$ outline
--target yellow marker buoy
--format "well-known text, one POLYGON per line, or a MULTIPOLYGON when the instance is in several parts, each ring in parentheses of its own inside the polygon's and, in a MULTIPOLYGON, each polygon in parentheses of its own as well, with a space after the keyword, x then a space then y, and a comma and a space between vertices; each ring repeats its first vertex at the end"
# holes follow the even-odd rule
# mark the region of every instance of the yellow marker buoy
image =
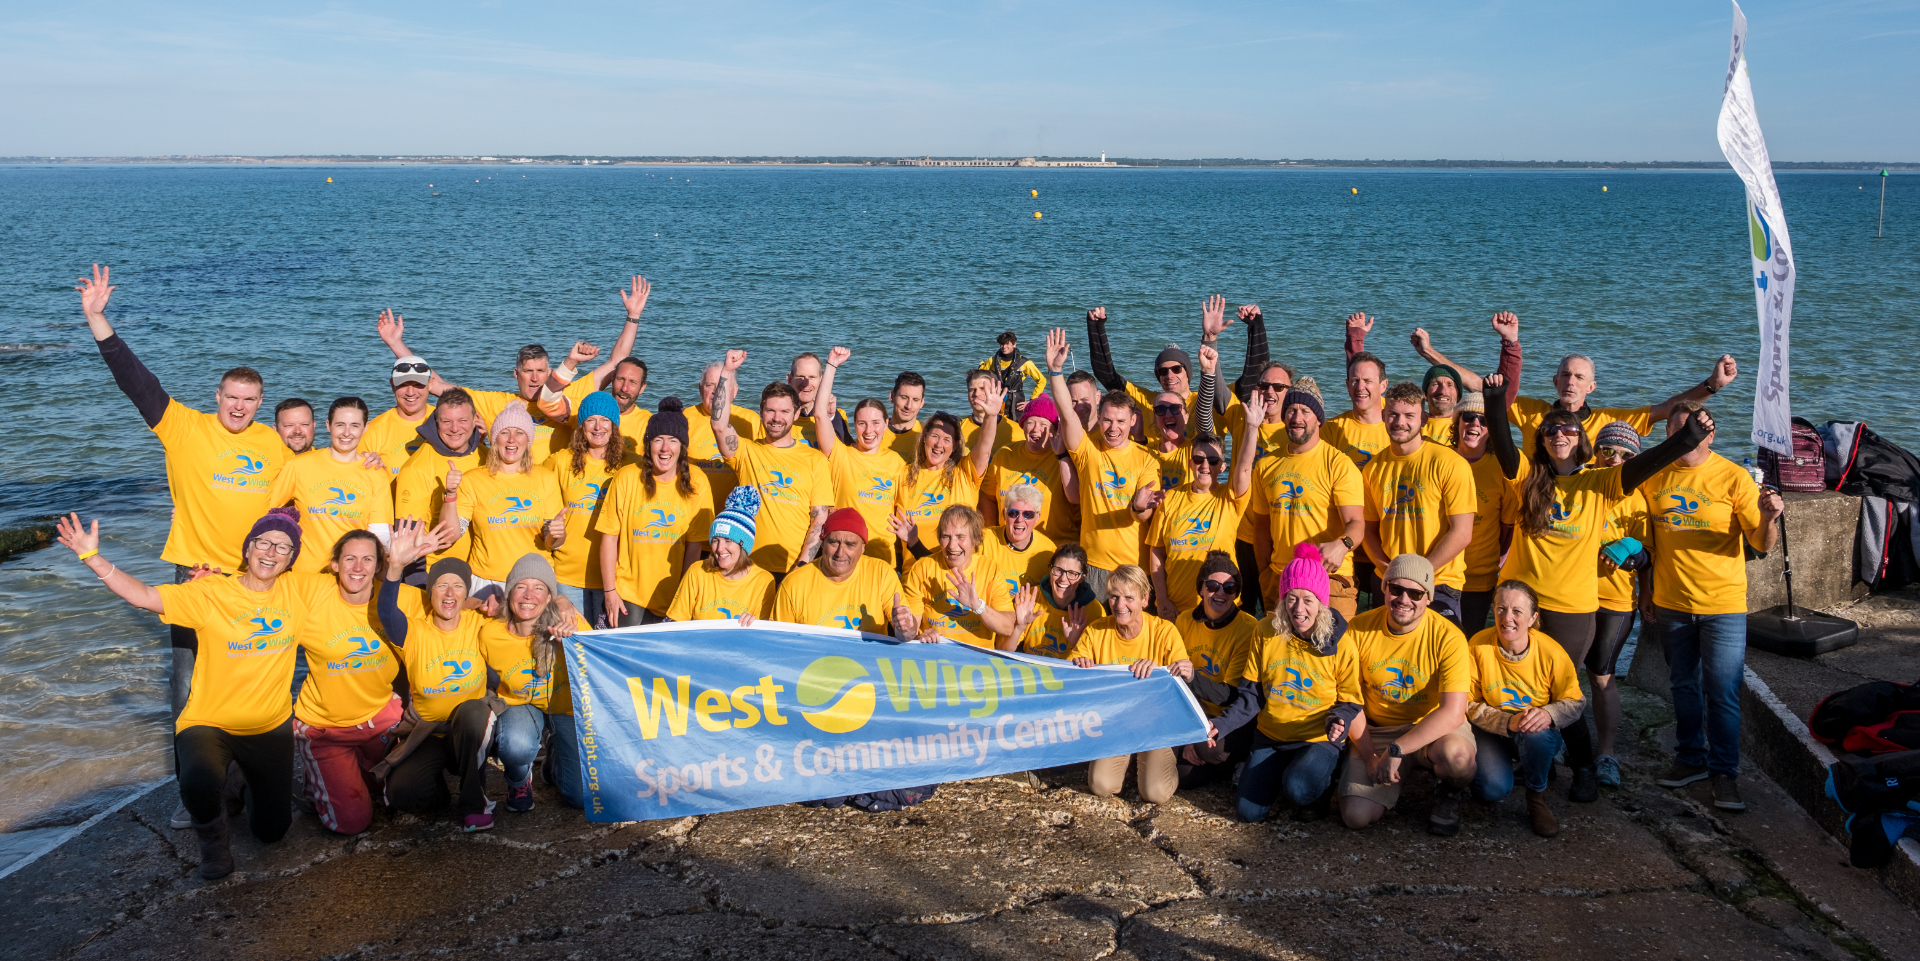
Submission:
POLYGON ((1036 198, 1038 197, 1038 193, 1037 189, 1032 189, 1030 193, 1032 197, 1036 198))
POLYGON ((1602 189, 1603 193, 1608 191, 1608 187, 1603 185, 1602 189))
POLYGON ((333 178, 329 177, 328 177, 326 181, 328 183, 334 183, 333 178))
POLYGON ((1034 219, 1039 220, 1037 219, 1042 219, 1042 213, 1037 210, 1034 214, 1034 219))
POLYGON ((1351 193, 1357 195, 1358 191, 1357 188, 1352 188, 1351 193))

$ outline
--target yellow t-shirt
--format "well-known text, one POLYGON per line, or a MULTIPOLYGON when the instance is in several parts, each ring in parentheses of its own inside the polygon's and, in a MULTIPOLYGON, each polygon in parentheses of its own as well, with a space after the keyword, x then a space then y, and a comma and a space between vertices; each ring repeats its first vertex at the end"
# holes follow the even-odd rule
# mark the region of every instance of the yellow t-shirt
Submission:
POLYGON ((924 426, 917 420, 911 428, 904 430, 896 430, 889 424, 888 429, 887 446, 902 458, 903 463, 911 463, 916 456, 923 428, 924 426))
MULTIPOLYGON (((1257 460, 1249 511, 1269 526, 1272 548, 1270 567, 1274 577, 1291 561, 1293 545, 1310 541, 1320 545, 1341 538, 1346 527, 1336 507, 1364 508, 1365 496, 1360 470, 1336 446, 1323 440, 1304 453, 1284 453, 1257 460)), ((1333 574, 1352 577, 1352 554, 1351 550, 1333 574)))
POLYGON ((1714 453, 1707 460, 1695 468, 1676 463, 1656 474, 1638 489, 1648 500, 1655 563, 1652 570, 1654 604, 1667 609, 1699 615, 1745 613, 1747 583, 1742 533, 1761 531, 1757 486, 1741 467, 1714 453))
MULTIPOLYGON (((508 705, 532 704, 544 713, 569 715, 573 712, 564 654, 556 651, 550 675, 543 677, 537 676, 532 637, 516 637, 503 619, 485 619, 479 627, 478 638, 483 660, 499 677, 500 683, 495 692, 508 705)), ((582 631, 590 629, 585 620, 576 615, 575 629, 582 631)))
MULTIPOLYGON (((713 497, 713 508, 716 513, 724 507, 725 498, 738 484, 738 472, 721 458, 711 423, 711 411, 697 408, 685 411, 688 422, 688 438, 687 455, 706 474, 713 497)), ((757 413, 734 404, 730 408, 729 419, 742 446, 761 435, 762 427, 757 413)))
POLYGON ((241 737, 269 732, 288 720, 292 711, 291 687, 295 663, 296 640, 310 611, 306 602, 316 578, 332 583, 331 576, 287 573, 277 577, 268 592, 254 592, 242 586, 237 577, 213 575, 184 584, 159 584, 163 623, 194 629, 199 639, 188 703, 175 722, 175 733, 197 726, 211 726, 241 737))
POLYGON ((1070 453, 1078 487, 1081 511, 1081 544, 1087 550, 1091 566, 1111 570, 1123 564, 1139 563, 1143 526, 1130 507, 1138 489, 1157 485, 1157 462, 1143 446, 1133 442, 1117 449, 1104 449, 1099 438, 1088 436, 1070 453))
MULTIPOLYGON (((1030 623, 1022 639, 1021 649, 1025 653, 1065 660, 1069 658, 1068 631, 1065 625, 1066 608, 1055 604, 1050 591, 1050 585, 1043 585, 1039 595, 1040 616, 1030 623)), ((1085 616, 1089 624, 1106 616, 1104 605, 1091 598, 1090 594, 1085 606, 1085 616)))
POLYGON ((404 464, 419 447, 425 446, 425 441, 418 433, 418 427, 433 415, 433 407, 426 407, 418 419, 409 421, 397 407, 386 411, 369 421, 360 438, 358 451, 379 454, 390 476, 397 476, 404 464))
POLYGON ((1439 706, 1441 694, 1471 692, 1474 675, 1463 632, 1437 613, 1428 610, 1414 629, 1403 635, 1391 634, 1385 608, 1378 608, 1356 615, 1340 645, 1356 648, 1361 666, 1365 712, 1370 725, 1393 726, 1416 723, 1439 706))
POLYGON ((729 464, 736 469, 741 484, 758 487, 762 502, 756 521, 754 563, 774 573, 788 571, 797 564, 811 525, 813 507, 831 508, 834 502, 831 472, 826 459, 817 449, 797 442, 787 447, 775 447, 763 440, 742 440, 729 464))
POLYGON ((1016 550, 1010 545, 1004 526, 986 529, 982 554, 990 557, 995 568, 997 588, 1010 602, 1021 584, 1046 585, 1048 572, 1057 546, 1055 542, 1037 530, 1032 533, 1026 550, 1016 550))
POLYGON ((1549 531, 1543 536, 1530 535, 1518 522, 1521 509, 1520 491, 1534 468, 1532 460, 1521 460, 1511 511, 1516 525, 1507 558, 1499 579, 1519 579, 1534 588, 1543 611, 1578 614, 1598 610, 1598 574, 1596 561, 1603 539, 1605 521, 1612 505, 1625 495, 1620 486, 1620 467, 1590 468, 1555 478, 1557 495, 1549 517, 1549 531))
POLYGON ((1164 667, 1189 658, 1183 639, 1172 623, 1152 615, 1142 614, 1143 626, 1132 640, 1122 638, 1116 618, 1112 616, 1103 617, 1088 623, 1069 655, 1069 659, 1089 658, 1099 665, 1128 664, 1145 657, 1164 667))
POLYGON ((732 619, 748 614, 765 620, 772 617, 775 585, 771 574, 755 565, 740 578, 733 580, 701 563, 689 567, 681 579, 665 615, 670 621, 682 621, 732 619))
POLYGON ((1143 445, 1155 462, 1156 485, 1162 490, 1170 492, 1191 481, 1193 476, 1191 461, 1192 453, 1191 441, 1180 445, 1171 451, 1162 451, 1158 443, 1143 445))
MULTIPOLYGON (((790 432, 799 444, 818 450, 817 430, 819 426, 811 414, 798 415, 790 432)), ((851 428, 851 422, 846 410, 836 408, 837 418, 851 428)), ((755 438, 765 440, 764 428, 755 438)))
POLYGON ((1548 635, 1536 629, 1529 632, 1529 648, 1516 660, 1508 659, 1500 647, 1497 629, 1487 628, 1472 636, 1468 648, 1474 671, 1474 685, 1468 701, 1487 704, 1509 714, 1518 714, 1530 708, 1542 708, 1551 702, 1583 699, 1574 664, 1561 646, 1548 635))
POLYGON ((401 651, 412 694, 411 706, 423 721, 446 721, 460 703, 485 695, 486 665, 479 639, 480 629, 490 621, 477 611, 463 610, 454 628, 448 632, 437 628, 429 612, 408 610, 408 637, 401 651))
MULTIPOLYGON (((1243 611, 1238 611, 1228 624, 1218 629, 1210 627, 1200 619, 1198 608, 1182 610, 1173 622, 1181 636, 1197 676, 1232 687, 1237 686, 1247 667, 1247 659, 1263 626, 1260 620, 1243 611)), ((1224 706, 1200 699, 1201 706, 1208 717, 1219 717, 1224 711, 1224 706)))
POLYGON ((484 426, 477 426, 485 436, 491 437, 491 425, 496 417, 515 401, 523 404, 535 425, 535 432, 528 454, 532 463, 542 463, 557 450, 565 449, 569 436, 562 430, 557 442, 554 435, 568 423, 564 410, 557 404, 545 409, 536 401, 525 401, 517 393, 469 389, 477 415, 484 426))
POLYGON ((617 592, 624 603, 640 606, 657 615, 664 615, 672 601, 686 562, 685 544, 703 542, 713 519, 712 498, 701 471, 688 471, 693 491, 682 495, 676 482, 656 482, 654 496, 646 496, 645 481, 650 465, 629 463, 614 476, 595 529, 598 534, 618 534, 617 592))
POLYGON ((171 398, 161 420, 152 430, 163 444, 169 490, 173 504, 172 522, 161 559, 177 565, 207 564, 231 571, 240 569, 242 545, 254 522, 271 507, 269 493, 274 480, 292 456, 273 429, 255 422, 235 434, 226 430, 215 415, 194 410, 171 398))
POLYGON ((345 534, 356 529, 368 529, 375 524, 391 524, 393 517, 390 475, 363 467, 357 454, 351 462, 338 462, 328 449, 314 449, 295 457, 274 479, 268 500, 274 506, 290 503, 299 511, 303 548, 292 569, 299 572, 319 572, 329 564, 332 546, 345 534))
POLYGON ((1455 445, 1454 417, 1437 418, 1429 416, 1424 420, 1421 433, 1426 440, 1451 448, 1455 445))
POLYGON ((781 583, 776 595, 773 618, 783 622, 840 628, 884 635, 891 633, 893 607, 896 597, 904 595, 901 582, 890 565, 876 558, 863 555, 847 578, 839 584, 829 580, 816 562, 806 564, 789 574, 781 583))
POLYGON ((1476 509, 1472 540, 1465 552, 1465 578, 1462 589, 1468 593, 1492 590, 1500 576, 1501 548, 1500 541, 1502 526, 1510 522, 1516 492, 1504 475, 1496 457, 1489 452, 1469 464, 1474 482, 1476 509))
MULTIPOLYGON (((1003 416, 998 416, 996 420, 996 435, 994 443, 995 450, 1014 444, 1023 444, 1025 440, 1025 432, 1020 426, 1003 416)), ((972 443, 980 428, 970 416, 960 416, 960 424, 961 436, 954 453, 955 457, 963 457, 968 455, 972 448, 972 443)), ((904 458, 911 463, 911 456, 904 458)))
MULTIPOLYGON (((452 458, 442 455, 430 445, 424 443, 410 457, 394 480, 394 516, 398 519, 410 518, 426 522, 429 527, 437 525, 446 492, 445 480, 450 467, 462 470, 463 479, 480 472, 485 462, 485 447, 478 447, 472 453, 452 458)), ((464 532, 447 550, 429 555, 429 562, 449 556, 465 560, 470 553, 472 538, 464 532)))
POLYGON ((293 712, 303 723, 320 728, 349 728, 365 723, 386 707, 393 694, 393 681, 401 665, 397 650, 389 645, 379 624, 373 601, 351 604, 342 599, 334 577, 321 575, 301 584, 308 613, 296 639, 306 652, 309 670, 293 712))
MULTIPOLYGON (((962 605, 956 597, 945 557, 937 553, 915 561, 908 569, 902 581, 905 605, 917 618, 921 629, 932 627, 945 638, 987 648, 994 648, 996 636, 984 623, 980 616, 962 605)), ((1012 610, 1012 605, 1004 587, 997 582, 998 570, 991 557, 983 557, 983 550, 971 558, 962 575, 968 578, 980 600, 996 610, 1012 610)))
MULTIPOLYGON (((1256 507, 1264 495, 1259 473, 1266 459, 1287 454, 1290 446, 1284 423, 1276 424, 1261 423, 1256 429, 1255 473, 1248 510, 1243 513, 1237 534, 1237 540, 1251 545, 1255 539, 1256 507)), ((1244 408, 1234 408, 1240 411, 1244 420, 1244 408)), ((1230 457, 1229 468, 1232 462, 1230 457)))
POLYGON ((538 545, 545 523, 560 514, 566 504, 554 472, 538 465, 525 473, 498 473, 486 468, 464 473, 457 494, 458 516, 469 521, 467 533, 473 543, 467 559, 476 577, 496 581, 504 580, 514 563, 528 553, 550 554, 538 545))
POLYGON ((909 465, 899 476, 893 508, 902 512, 915 525, 921 545, 933 550, 938 544, 937 526, 940 515, 949 507, 956 505, 975 507, 979 498, 979 480, 974 477, 971 461, 960 458, 950 470, 923 469, 916 472, 909 465))
POLYGON ((834 507, 854 507, 866 522, 869 536, 866 550, 867 554, 889 562, 893 561, 895 538, 888 523, 894 508, 897 487, 906 465, 895 452, 883 445, 872 453, 863 452, 850 444, 836 444, 829 459, 834 495, 834 507))
MULTIPOLYGON (((1601 541, 1603 546, 1625 537, 1632 537, 1647 546, 1650 537, 1648 504, 1642 493, 1637 490, 1624 498, 1614 503, 1609 511, 1601 541)), ((1635 572, 1618 568, 1600 575, 1598 595, 1601 609, 1623 612, 1634 610, 1638 598, 1635 572)))
POLYGON ((614 474, 608 470, 604 459, 588 455, 583 458, 584 470, 576 475, 572 469, 573 457, 570 450, 562 450, 551 457, 544 466, 554 474, 568 510, 566 539, 553 556, 556 579, 563 585, 594 590, 602 589, 600 520, 614 474))
POLYGON ((1363 423, 1355 411, 1349 410, 1324 422, 1320 430, 1320 438, 1348 456, 1357 467, 1364 469, 1375 456, 1390 449, 1390 440, 1383 418, 1371 424, 1363 423))
POLYGON ((1243 677, 1267 688, 1266 702, 1256 721, 1260 733, 1274 740, 1286 742, 1327 741, 1326 717, 1337 703, 1365 704, 1361 684, 1362 668, 1359 650, 1350 633, 1341 638, 1332 654, 1320 654, 1314 647, 1290 634, 1277 635, 1269 624, 1263 624, 1247 659, 1243 677))
MULTIPOLYGON (((1630 424, 1639 435, 1646 436, 1652 432, 1651 407, 1644 407, 1618 408, 1607 407, 1593 408, 1581 424, 1590 444, 1597 444, 1599 431, 1614 420, 1630 424)), ((1553 409, 1557 401, 1523 397, 1517 397, 1509 405, 1509 419, 1520 430, 1521 438, 1519 449, 1522 459, 1529 458, 1534 446, 1534 437, 1545 415, 1553 409)))
POLYGON ((1166 558, 1165 578, 1168 592, 1176 608, 1185 611, 1199 602, 1197 578, 1208 552, 1218 550, 1234 555, 1240 518, 1248 506, 1249 496, 1233 496, 1230 485, 1217 482, 1209 491, 1197 493, 1189 483, 1168 491, 1148 527, 1146 544, 1164 549, 1166 558))
POLYGON ((1039 530, 1058 543, 1077 539, 1078 515, 1066 499, 1061 477, 1060 460, 1050 447, 1043 446, 1039 452, 1030 452, 1024 442, 998 449, 983 480, 982 490, 995 496, 1000 516, 986 518, 988 525, 1004 525, 1007 505, 1003 493, 1023 484, 1033 484, 1043 491, 1043 503, 1040 507, 1039 530))
MULTIPOLYGON (((1473 473, 1468 463, 1453 450, 1425 441, 1410 457, 1399 457, 1389 449, 1376 455, 1361 472, 1366 496, 1365 520, 1379 523, 1379 540, 1388 559, 1403 553, 1427 554, 1446 532, 1450 516, 1476 513, 1473 473)), ((1435 585, 1461 589, 1465 579, 1465 550, 1435 571, 1435 585)))

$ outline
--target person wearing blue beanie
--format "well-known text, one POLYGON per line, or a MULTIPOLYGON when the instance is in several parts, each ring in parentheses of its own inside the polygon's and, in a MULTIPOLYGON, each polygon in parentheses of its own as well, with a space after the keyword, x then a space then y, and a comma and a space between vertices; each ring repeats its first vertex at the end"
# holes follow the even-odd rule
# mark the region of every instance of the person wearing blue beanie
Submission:
POLYGON ((607 391, 595 391, 582 399, 576 414, 577 421, 582 423, 588 418, 594 416, 602 416, 611 420, 617 429, 621 419, 619 402, 607 391))
POLYGON ((728 495, 721 511, 715 516, 709 527, 709 555, 701 564, 686 570, 665 616, 671 621, 739 619, 743 626, 750 626, 756 617, 771 617, 775 584, 772 574, 754 564, 751 555, 756 535, 756 518, 761 505, 759 490, 752 486, 737 486, 728 495))

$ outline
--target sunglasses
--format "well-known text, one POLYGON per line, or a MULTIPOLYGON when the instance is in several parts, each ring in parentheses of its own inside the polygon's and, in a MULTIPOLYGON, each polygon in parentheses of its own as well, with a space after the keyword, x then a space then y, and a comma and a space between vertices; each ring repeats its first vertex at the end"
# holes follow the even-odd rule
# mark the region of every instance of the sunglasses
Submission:
POLYGON ((1270 393, 1283 392, 1291 388, 1289 384, 1280 383, 1258 382, 1253 389, 1270 393))
POLYGON ((1197 465, 1221 466, 1225 464, 1224 458, 1220 456, 1201 453, 1196 453, 1192 458, 1192 462, 1197 465))
POLYGON ((1549 426, 1542 429, 1543 433, 1548 436, 1567 435, 1577 435, 1583 432, 1579 425, 1563 423, 1549 426))
POLYGON ((1392 596, 1406 598, 1417 601, 1423 599, 1427 596, 1427 592, 1421 589, 1404 587, 1396 584, 1387 584, 1386 589, 1392 596))
POLYGON ((1595 453, 1595 457, 1617 457, 1623 459, 1629 458, 1635 455, 1623 449, 1611 447, 1599 447, 1595 453))
POLYGON ((1157 378, 1164 379, 1184 372, 1187 369, 1182 365, 1175 364, 1157 369, 1156 374, 1157 378))
POLYGON ((1155 404, 1153 407, 1154 414, 1158 416, 1173 416, 1181 412, 1183 409, 1182 405, 1176 404, 1155 404))
POLYGON ((397 363, 393 365, 393 373, 397 374, 404 373, 431 373, 431 367, 424 363, 397 363))
POLYGON ((1005 512, 1006 516, 1011 519, 1021 519, 1029 521, 1035 520, 1039 515, 1037 511, 1029 510, 1022 510, 1015 508, 1007 508, 1005 512))
POLYGON ((1225 581, 1216 581, 1208 580, 1201 583, 1201 589, 1208 593, 1217 593, 1231 596, 1238 593, 1239 584, 1231 578, 1225 581))
POLYGON ((1459 424, 1463 425, 1471 423, 1485 423, 1486 419, 1484 415, 1478 413, 1466 412, 1456 414, 1456 419, 1459 424))

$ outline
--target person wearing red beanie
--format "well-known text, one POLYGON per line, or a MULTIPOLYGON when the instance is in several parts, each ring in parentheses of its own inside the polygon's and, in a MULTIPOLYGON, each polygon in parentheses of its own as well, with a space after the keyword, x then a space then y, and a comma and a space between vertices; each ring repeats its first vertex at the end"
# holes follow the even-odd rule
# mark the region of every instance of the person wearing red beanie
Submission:
POLYGON ((856 508, 840 508, 830 513, 823 524, 820 557, 792 571, 780 584, 774 604, 773 620, 879 634, 892 633, 903 640, 915 637, 917 625, 905 606, 901 583, 890 564, 865 554, 868 537, 867 524, 856 508))

